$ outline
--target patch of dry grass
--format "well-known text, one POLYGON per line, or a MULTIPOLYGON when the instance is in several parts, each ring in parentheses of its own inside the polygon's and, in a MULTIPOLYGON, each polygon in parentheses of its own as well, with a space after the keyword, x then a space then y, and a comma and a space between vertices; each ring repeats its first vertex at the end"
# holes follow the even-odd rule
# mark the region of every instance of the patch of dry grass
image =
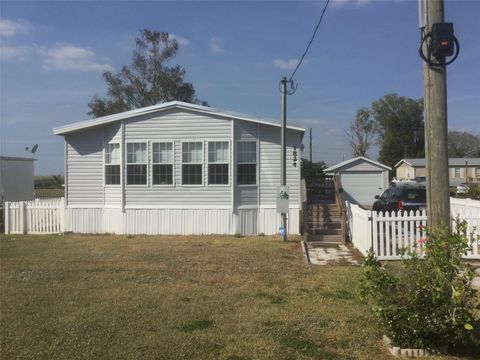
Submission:
POLYGON ((357 287, 362 268, 349 266, 312 267, 303 263, 300 245, 295 242, 284 243, 270 237, 146 237, 54 235, 48 236, 4 236, 0 242, 1 279, 1 358, 90 359, 265 359, 384 359, 389 358, 381 343, 381 333, 371 312, 358 298, 357 287))

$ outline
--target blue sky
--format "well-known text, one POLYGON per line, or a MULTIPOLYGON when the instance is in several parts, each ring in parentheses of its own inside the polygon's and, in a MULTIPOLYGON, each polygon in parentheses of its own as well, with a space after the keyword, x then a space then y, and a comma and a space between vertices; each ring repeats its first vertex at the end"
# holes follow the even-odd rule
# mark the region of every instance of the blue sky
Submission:
MULTIPOLYGON (((26 156, 24 148, 38 142, 36 174, 63 173, 63 138, 51 134, 54 127, 87 119, 88 103, 95 94, 104 96, 105 86, 101 76, 103 70, 116 70, 130 62, 135 38, 143 27, 173 33, 180 43, 180 50, 173 62, 186 68, 186 80, 194 84, 199 98, 218 108, 277 119, 280 113, 280 94, 277 86, 282 76, 289 76, 304 50, 324 5, 324 1, 203 2, 75 1, 1 1, 0 6, 0 142, 0 154, 26 156)), ((417 2, 405 0, 378 1, 360 0, 333 0, 308 55, 296 76, 297 92, 288 98, 288 121, 313 130, 313 158, 333 164, 351 155, 344 132, 357 110, 388 93, 394 93, 413 98, 421 98, 423 90, 422 65, 417 53, 419 39, 417 2)), ((478 25, 480 1, 458 1, 446 1, 446 21, 453 21, 462 49, 458 60, 448 68, 449 128, 480 133, 480 101, 479 78, 480 46, 478 25)), ((308 150, 308 133, 304 142, 308 150)), ((370 155, 376 158, 374 149, 370 155)))

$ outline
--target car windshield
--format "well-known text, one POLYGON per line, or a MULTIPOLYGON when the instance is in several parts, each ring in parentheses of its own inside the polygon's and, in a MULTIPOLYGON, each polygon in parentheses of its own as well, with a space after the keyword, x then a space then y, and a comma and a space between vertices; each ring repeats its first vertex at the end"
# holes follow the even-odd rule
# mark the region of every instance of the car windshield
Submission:
POLYGON ((408 201, 424 203, 426 202, 426 190, 424 189, 405 189, 404 193, 403 194, 404 201, 408 201))

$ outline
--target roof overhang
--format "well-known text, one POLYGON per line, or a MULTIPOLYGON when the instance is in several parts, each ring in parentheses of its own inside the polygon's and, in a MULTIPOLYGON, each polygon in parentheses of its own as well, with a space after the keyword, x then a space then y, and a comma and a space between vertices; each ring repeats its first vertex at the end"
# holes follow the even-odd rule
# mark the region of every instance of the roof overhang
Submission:
POLYGON ((410 166, 411 166, 413 165, 404 159, 401 159, 398 163, 393 166, 396 168, 402 164, 400 163, 404 163, 410 166))
MULTIPOLYGON (((52 132, 56 135, 65 135, 90 128, 98 126, 110 124, 119 121, 153 113, 175 109, 185 110, 201 114, 217 116, 229 119, 241 120, 281 128, 280 124, 260 118, 242 114, 231 112, 209 107, 176 101, 164 103, 142 108, 116 114, 78 122, 55 128, 52 132)), ((304 135, 305 129, 299 127, 287 126, 287 129, 300 132, 304 135)))
POLYGON ((356 161, 361 160, 365 161, 382 168, 386 170, 392 170, 391 167, 385 165, 365 157, 361 156, 360 157, 356 157, 342 162, 338 164, 332 166, 324 170, 325 173, 329 172, 333 172, 336 170, 356 161))

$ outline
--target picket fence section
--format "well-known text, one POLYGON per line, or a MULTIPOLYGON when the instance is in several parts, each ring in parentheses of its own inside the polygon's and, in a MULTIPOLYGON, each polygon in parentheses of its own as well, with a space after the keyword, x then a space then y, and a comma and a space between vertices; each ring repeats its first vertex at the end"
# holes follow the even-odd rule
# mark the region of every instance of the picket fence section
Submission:
POLYGON ((61 233, 65 231, 65 212, 64 197, 60 198, 38 199, 28 201, 12 202, 5 202, 5 233, 9 234, 42 234, 61 233))
MULTIPOLYGON (((427 215, 425 211, 394 213, 396 212, 378 212, 366 210, 357 205, 347 202, 350 238, 354 246, 365 256, 371 247, 379 260, 397 260, 402 258, 402 250, 414 251, 422 255, 425 239, 425 227, 427 223, 427 215)), ((471 250, 463 257, 471 259, 480 259, 479 247, 480 243, 480 201, 468 199, 457 199, 451 198, 451 215, 454 220, 457 216, 462 220, 466 220, 468 225, 467 235, 471 242, 471 250)))

